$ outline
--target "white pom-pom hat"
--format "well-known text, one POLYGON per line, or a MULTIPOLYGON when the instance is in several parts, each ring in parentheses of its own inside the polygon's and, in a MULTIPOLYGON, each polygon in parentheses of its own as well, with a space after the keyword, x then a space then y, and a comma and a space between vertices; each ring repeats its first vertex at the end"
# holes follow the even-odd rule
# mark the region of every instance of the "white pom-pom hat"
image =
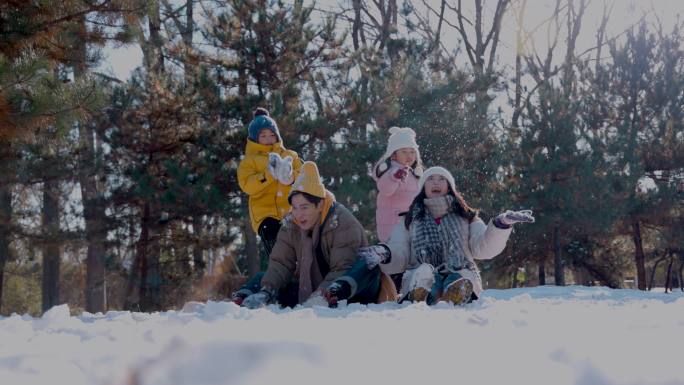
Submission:
MULTIPOLYGON (((388 144, 385 153, 376 165, 376 168, 381 167, 385 168, 384 163, 396 151, 403 148, 412 148, 416 150, 417 160, 420 160, 420 157, 418 145, 415 139, 416 137, 414 130, 408 127, 398 127, 394 126, 389 128, 390 137, 388 139, 388 144)), ((386 170, 380 169, 380 173, 386 170)), ((413 170, 419 172, 423 170, 413 170)))
POLYGON ((388 139, 388 145, 385 153, 383 159, 389 158, 396 151, 402 148, 413 148, 418 152, 418 145, 415 139, 416 135, 413 129, 406 127, 390 127, 389 130, 390 136, 388 139))

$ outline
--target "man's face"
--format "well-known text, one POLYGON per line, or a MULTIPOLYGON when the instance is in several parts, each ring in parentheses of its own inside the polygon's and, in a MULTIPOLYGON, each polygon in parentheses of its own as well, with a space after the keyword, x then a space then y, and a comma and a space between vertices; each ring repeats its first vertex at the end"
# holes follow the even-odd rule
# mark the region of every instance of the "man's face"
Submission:
POLYGON ((317 204, 310 203, 302 194, 296 194, 291 198, 292 213, 297 223, 302 230, 311 230, 315 225, 321 215, 323 204, 323 200, 317 204))

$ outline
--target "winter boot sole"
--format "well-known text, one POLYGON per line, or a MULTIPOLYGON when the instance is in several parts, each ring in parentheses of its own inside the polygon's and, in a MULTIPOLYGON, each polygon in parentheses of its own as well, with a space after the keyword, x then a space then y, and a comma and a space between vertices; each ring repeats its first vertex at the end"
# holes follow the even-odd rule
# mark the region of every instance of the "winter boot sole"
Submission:
POLYGON ((414 302, 419 302, 426 301, 427 298, 429 294, 429 290, 421 287, 417 287, 411 291, 408 299, 414 302))
POLYGON ((449 285, 440 299, 453 303, 455 305, 459 305, 467 303, 470 299, 472 295, 473 291, 473 286, 470 280, 465 279, 461 279, 454 282, 449 285))

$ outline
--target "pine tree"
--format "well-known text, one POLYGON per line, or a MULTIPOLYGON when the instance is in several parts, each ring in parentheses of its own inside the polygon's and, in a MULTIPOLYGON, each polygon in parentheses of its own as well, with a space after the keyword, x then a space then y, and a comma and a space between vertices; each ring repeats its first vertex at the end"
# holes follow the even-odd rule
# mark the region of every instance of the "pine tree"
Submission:
MULTIPOLYGON (((11 191, 11 183, 18 179, 12 173, 18 170, 17 163, 23 151, 36 153, 38 161, 42 161, 50 146, 54 149, 67 133, 74 121, 83 121, 100 106, 100 94, 89 80, 78 79, 72 82, 62 75, 70 48, 69 31, 75 19, 85 14, 106 8, 109 5, 95 5, 89 2, 75 0, 58 2, 44 1, 39 3, 10 1, 0 6, 0 116, 0 145, 4 148, 2 160, 15 165, 0 176, 0 183, 6 191, 11 191)), ((45 229, 52 229, 45 235, 46 249, 46 270, 44 286, 44 309, 56 303, 59 256, 53 241, 58 235, 59 222, 58 195, 60 180, 69 174, 53 174, 59 169, 48 163, 49 168, 28 167, 38 171, 23 179, 44 178, 46 190, 45 198, 45 229)), ((54 154, 62 154, 58 149, 54 154)))
MULTIPOLYGON (((681 25, 677 25, 671 33, 667 34, 660 29, 650 33, 646 24, 642 23, 636 28, 629 31, 624 43, 614 42, 609 46, 612 62, 604 71, 606 78, 606 92, 612 99, 615 112, 610 123, 617 131, 610 153, 615 157, 618 168, 622 170, 623 177, 620 183, 622 194, 618 197, 626 208, 623 228, 626 233, 631 234, 634 244, 635 263, 639 289, 646 290, 645 247, 642 234, 644 226, 670 229, 672 215, 678 215, 677 205, 681 203, 682 157, 683 144, 681 138, 677 139, 677 133, 682 131, 682 114, 680 109, 684 86, 678 69, 683 60, 680 35, 681 25)), ((663 248, 668 249, 666 240, 663 248)))

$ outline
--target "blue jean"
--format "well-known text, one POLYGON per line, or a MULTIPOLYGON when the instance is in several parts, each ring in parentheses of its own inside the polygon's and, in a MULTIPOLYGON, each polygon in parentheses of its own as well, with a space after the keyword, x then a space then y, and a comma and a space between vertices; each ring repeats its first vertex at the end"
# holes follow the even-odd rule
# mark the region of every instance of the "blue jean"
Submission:
MULTIPOLYGON (((445 273, 434 272, 435 282, 432 287, 426 301, 430 305, 432 305, 439 301, 440 298, 445 289, 452 283, 460 279, 465 279, 461 274, 456 272, 445 273)), ((477 299, 478 297, 473 293, 471 297, 468 302, 472 302, 472 301, 477 299)))
POLYGON ((352 286, 352 294, 347 303, 356 303, 367 304, 376 302, 379 294, 381 282, 381 269, 377 266, 369 270, 364 260, 359 257, 352 267, 335 281, 345 281, 352 286))

